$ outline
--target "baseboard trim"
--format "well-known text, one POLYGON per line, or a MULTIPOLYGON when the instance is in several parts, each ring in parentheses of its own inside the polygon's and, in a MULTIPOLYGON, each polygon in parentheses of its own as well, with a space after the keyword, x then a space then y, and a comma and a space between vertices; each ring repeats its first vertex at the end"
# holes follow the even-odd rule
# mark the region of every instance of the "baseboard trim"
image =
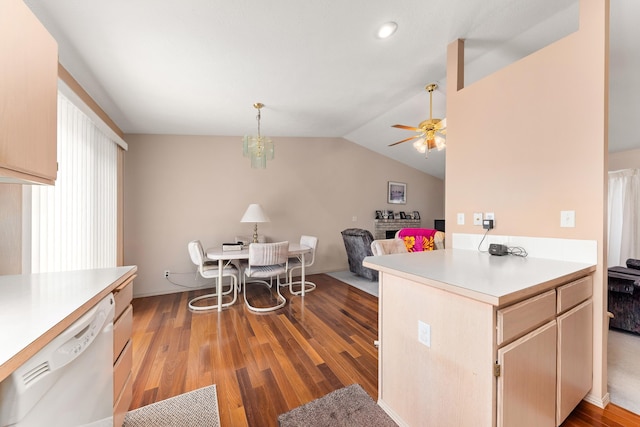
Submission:
POLYGON ((592 393, 589 393, 583 400, 587 402, 603 409, 610 403, 610 394, 607 392, 603 397, 599 397, 592 393))
POLYGON ((396 424, 401 427, 410 427, 400 416, 381 400, 379 399, 377 403, 393 420, 396 424))

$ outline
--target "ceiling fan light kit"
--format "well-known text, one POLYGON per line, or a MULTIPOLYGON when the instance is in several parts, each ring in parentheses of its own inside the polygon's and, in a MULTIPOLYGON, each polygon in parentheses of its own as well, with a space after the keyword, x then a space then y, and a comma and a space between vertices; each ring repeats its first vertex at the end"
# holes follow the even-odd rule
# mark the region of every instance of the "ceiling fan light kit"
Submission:
POLYGON ((396 31, 398 26, 396 22, 391 21, 384 24, 378 29, 377 33, 377 37, 381 39, 385 39, 393 35, 396 31))
POLYGON ((260 131, 261 109, 265 105, 259 102, 252 105, 258 110, 257 119, 257 136, 245 135, 243 139, 243 156, 250 158, 252 168, 257 168, 262 169, 266 168, 267 160, 273 160, 274 156, 274 145, 272 141, 269 137, 262 136, 260 131))
POLYGON ((417 134, 413 136, 388 145, 393 146, 418 138, 413 144, 414 148, 419 152, 424 154, 427 159, 429 151, 436 149, 439 151, 446 147, 446 142, 445 138, 446 130, 446 119, 441 119, 433 118, 432 113, 432 98, 433 92, 437 88, 437 84, 433 83, 427 85, 425 88, 429 93, 430 100, 429 119, 423 121, 416 127, 414 127, 398 124, 391 126, 397 128, 415 131, 417 134))

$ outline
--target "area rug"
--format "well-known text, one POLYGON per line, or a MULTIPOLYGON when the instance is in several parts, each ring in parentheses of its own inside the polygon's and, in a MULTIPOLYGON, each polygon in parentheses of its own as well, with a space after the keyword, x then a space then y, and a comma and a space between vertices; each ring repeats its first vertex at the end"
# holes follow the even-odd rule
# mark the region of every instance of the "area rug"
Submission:
POLYGON ((278 416, 279 427, 322 427, 333 426, 356 427, 396 427, 397 425, 381 407, 377 405, 358 383, 334 391, 320 398, 278 416))
POLYGON ((345 283, 349 285, 357 288, 374 296, 378 297, 378 281, 371 281, 367 279, 360 277, 349 271, 337 271, 339 272, 325 273, 328 275, 345 283))
POLYGON ((212 385, 189 392, 164 400, 130 411, 126 414, 123 427, 220 427, 217 399, 216 386, 212 385))

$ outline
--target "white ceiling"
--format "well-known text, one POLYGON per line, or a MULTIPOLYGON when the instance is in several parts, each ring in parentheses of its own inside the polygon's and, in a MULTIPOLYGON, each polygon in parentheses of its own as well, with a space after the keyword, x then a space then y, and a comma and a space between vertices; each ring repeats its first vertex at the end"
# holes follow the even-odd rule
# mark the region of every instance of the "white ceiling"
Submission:
MULTIPOLYGON (((59 42, 60 61, 125 133, 189 134, 239 136, 256 131, 254 102, 263 102, 261 133, 272 137, 277 145, 277 137, 342 137, 440 178, 444 178, 444 152, 432 152, 427 160, 413 149, 410 142, 389 148, 388 144, 410 136, 410 132, 390 127, 397 122, 414 126, 428 117, 429 94, 423 89, 427 83, 436 82, 441 86, 434 94, 434 117, 445 117, 446 45, 458 38, 465 39, 466 84, 472 82, 578 29, 578 0, 323 0, 315 1, 283 0, 185 0, 179 1, 157 0, 24 0, 59 42), (374 36, 378 27, 387 20, 399 23, 395 36, 382 41, 374 36)), ((640 51, 636 44, 640 37, 640 3, 636 0, 611 0, 610 148, 613 152, 640 146, 640 138, 633 122, 640 116, 640 51)))

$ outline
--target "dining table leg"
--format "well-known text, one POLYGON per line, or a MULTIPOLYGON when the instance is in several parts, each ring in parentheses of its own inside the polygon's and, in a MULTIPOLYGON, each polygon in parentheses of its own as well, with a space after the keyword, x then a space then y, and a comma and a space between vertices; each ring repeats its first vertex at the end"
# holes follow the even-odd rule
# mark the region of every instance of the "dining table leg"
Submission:
MULTIPOLYGON (((217 302, 217 307, 219 312, 222 311, 222 289, 223 265, 223 261, 219 259, 218 264, 218 276, 216 288, 217 302)), ((232 281, 232 285, 233 287, 233 283, 232 281)))
POLYGON ((301 296, 305 296, 306 281, 305 280, 305 254, 304 251, 301 255, 301 296))

